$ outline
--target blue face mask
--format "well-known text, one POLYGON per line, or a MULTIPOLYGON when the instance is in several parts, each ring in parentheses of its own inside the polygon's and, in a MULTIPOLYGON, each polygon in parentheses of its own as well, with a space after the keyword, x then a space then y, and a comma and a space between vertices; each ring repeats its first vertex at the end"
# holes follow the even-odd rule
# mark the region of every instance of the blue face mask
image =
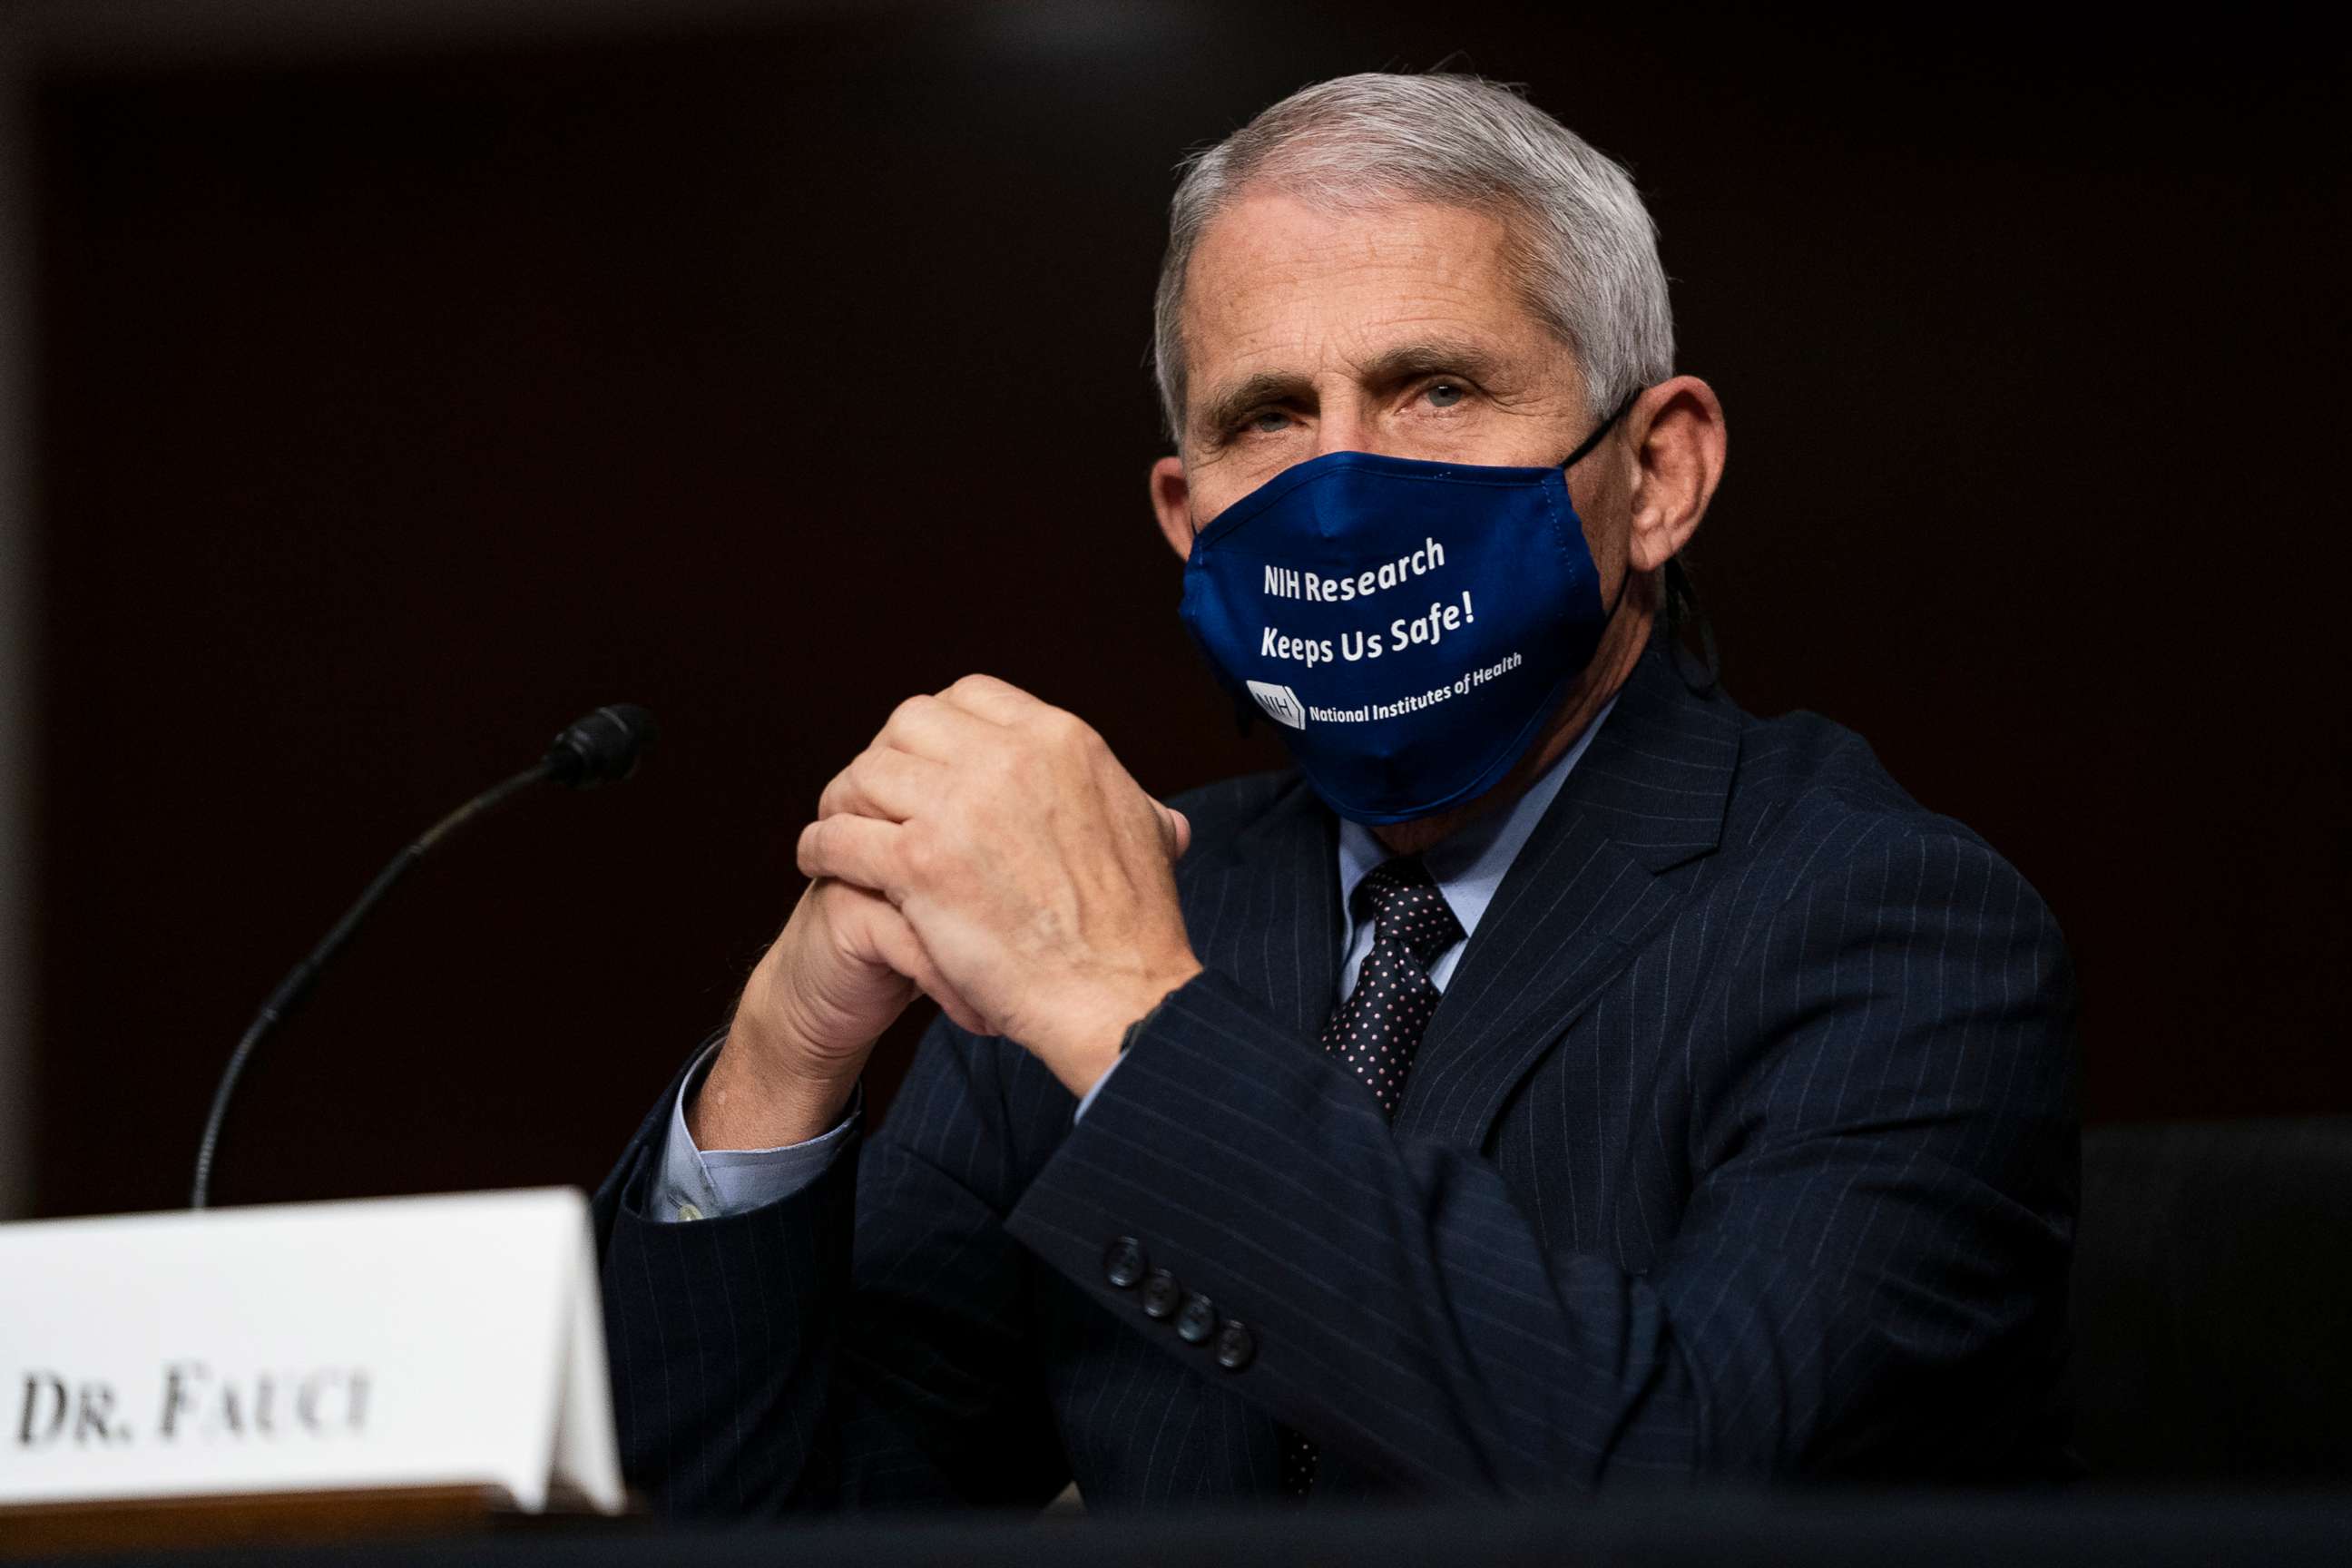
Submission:
POLYGON ((1475 799, 1495 786, 1531 746, 1589 662, 1612 616, 1565 484, 1565 471, 1591 450, 1631 405, 1630 398, 1557 468, 1472 467, 1340 451, 1293 466, 1229 507, 1195 536, 1185 570, 1181 617, 1239 706, 1272 717, 1308 784, 1341 816, 1371 826, 1409 820, 1475 799))

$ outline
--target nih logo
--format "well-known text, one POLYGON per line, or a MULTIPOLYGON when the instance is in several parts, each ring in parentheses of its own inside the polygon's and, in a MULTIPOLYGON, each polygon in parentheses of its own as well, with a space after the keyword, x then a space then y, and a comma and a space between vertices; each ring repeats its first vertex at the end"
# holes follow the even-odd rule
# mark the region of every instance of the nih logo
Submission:
POLYGON ((1261 709, 1276 721, 1288 728, 1304 730, 1306 719, 1305 710, 1294 690, 1288 687, 1246 679, 1244 684, 1261 709))

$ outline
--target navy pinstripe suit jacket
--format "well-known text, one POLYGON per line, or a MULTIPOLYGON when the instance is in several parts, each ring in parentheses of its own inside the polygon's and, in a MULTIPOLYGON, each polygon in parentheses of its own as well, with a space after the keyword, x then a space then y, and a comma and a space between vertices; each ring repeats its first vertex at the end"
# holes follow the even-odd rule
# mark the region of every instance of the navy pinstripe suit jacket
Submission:
POLYGON ((1181 799, 1195 836, 1179 879, 1191 936, 1208 971, 1162 1006, 1079 1124, 1070 1094, 1018 1047, 935 1025, 885 1125, 799 1194, 736 1217, 661 1225, 644 1212, 669 1100, 662 1100, 596 1200, 625 1469, 668 1510, 712 1513, 928 1502, 1042 1504, 1074 1476, 1090 1507, 1275 1495, 1279 1422, 1320 1445, 1319 1499, 1378 1492, 1542 1492, 1647 1476, 1996 1479, 2051 1473, 2062 1449, 2052 1415, 2077 1181, 2072 973, 2057 928, 2033 889, 1974 833, 1910 801, 1854 735, 1813 716, 1757 721, 1721 696, 1694 696, 1654 649, 1515 863, 1443 995, 1394 1122, 1317 1045, 1340 957, 1333 819, 1292 775, 1238 779, 1181 799), (1106 1279, 1106 1247, 1123 1237, 1253 1333, 1255 1360, 1230 1373, 1106 1279))

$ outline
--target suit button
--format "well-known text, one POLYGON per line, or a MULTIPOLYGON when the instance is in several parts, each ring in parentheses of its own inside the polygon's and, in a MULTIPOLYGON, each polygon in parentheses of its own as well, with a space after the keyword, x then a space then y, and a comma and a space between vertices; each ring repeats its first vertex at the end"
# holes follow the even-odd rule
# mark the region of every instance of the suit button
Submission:
POLYGON ((1155 1320, 1165 1320, 1176 1310, 1182 1293, 1180 1283, 1172 1273, 1164 1268, 1153 1270, 1144 1285, 1141 1296, 1141 1308, 1147 1316, 1155 1320))
POLYGON ((1121 1237, 1110 1243, 1104 1255, 1104 1269, 1106 1278, 1112 1286, 1123 1289, 1133 1287, 1144 1275, 1147 1266, 1146 1256, 1139 1241, 1131 1237, 1121 1237))
POLYGON ((1218 1321, 1213 1302, 1206 1297, 1195 1294, 1187 1298, 1175 1323, 1178 1336, 1188 1343, 1198 1345, 1206 1342, 1215 1331, 1218 1321))
POLYGON ((1228 1319, 1224 1322, 1217 1336, 1215 1352, 1218 1364, 1226 1371, 1237 1372, 1247 1366, 1254 1358, 1255 1348, 1254 1335, 1242 1321, 1228 1319))

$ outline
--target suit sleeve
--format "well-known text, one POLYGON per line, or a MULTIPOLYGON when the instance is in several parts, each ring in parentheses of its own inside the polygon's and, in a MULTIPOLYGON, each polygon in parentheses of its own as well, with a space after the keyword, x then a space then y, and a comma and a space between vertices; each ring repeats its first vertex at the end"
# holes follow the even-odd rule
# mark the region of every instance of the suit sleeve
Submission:
MULTIPOLYGON (((665 1515, 716 1517, 923 1504, 1042 1506, 1068 1479, 1023 1310, 1035 1262, 1003 1230, 1011 1177, 1002 1057, 940 1021, 926 1036, 885 1129, 844 1151, 806 1185, 759 1208, 688 1223, 666 1223, 650 1209, 677 1083, 672 1083, 594 1200, 604 1299, 625 1476, 665 1515)), ((1034 1094, 1045 1073, 1013 1066, 1013 1089, 1034 1094)))
MULTIPOLYGON (((1957 833, 1887 834, 1803 879, 1686 998, 1693 1037, 1717 1058, 1690 1193, 1675 1236, 1639 1276, 1591 1254, 1547 1248, 1491 1163, 1475 1152, 1396 1137, 1356 1083, 1226 979, 1206 973, 1171 998, 1013 1214, 1011 1230, 1084 1289, 1110 1301, 1100 1261, 1106 1240, 1124 1234, 1256 1334, 1257 1358, 1239 1384, 1280 1419, 1385 1481, 1412 1490, 1535 1493, 1633 1476, 1954 1473, 2013 1441, 2019 1390, 2047 1382, 2052 1318, 2061 1312, 2074 1203, 2073 986, 2062 941, 2032 889, 1979 842, 1957 833)), ((1158 1335, 1168 1352, 1203 1363, 1212 1349, 1158 1335)))

